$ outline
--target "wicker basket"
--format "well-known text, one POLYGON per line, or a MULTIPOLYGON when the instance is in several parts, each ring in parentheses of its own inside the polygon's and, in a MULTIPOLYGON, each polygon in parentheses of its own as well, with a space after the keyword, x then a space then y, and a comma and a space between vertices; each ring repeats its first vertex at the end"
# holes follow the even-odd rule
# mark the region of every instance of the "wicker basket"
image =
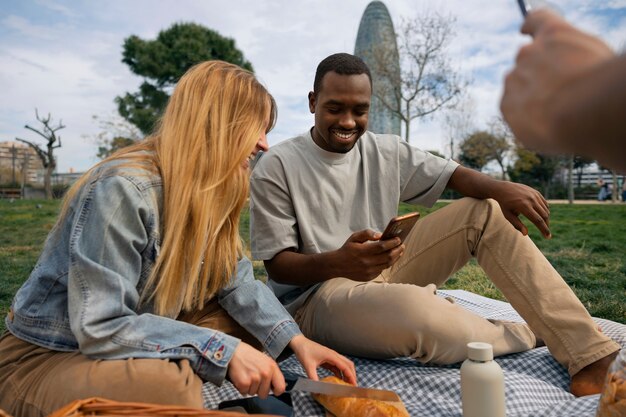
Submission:
MULTIPOLYGON (((171 406, 154 404, 130 402, 120 402, 95 397, 82 400, 77 400, 56 411, 47 417, 85 417, 90 416, 113 417, 123 416, 130 417, 243 417, 247 415, 233 412, 205 410, 179 406, 171 406)), ((266 417, 272 417, 268 415, 263 415, 266 417)))

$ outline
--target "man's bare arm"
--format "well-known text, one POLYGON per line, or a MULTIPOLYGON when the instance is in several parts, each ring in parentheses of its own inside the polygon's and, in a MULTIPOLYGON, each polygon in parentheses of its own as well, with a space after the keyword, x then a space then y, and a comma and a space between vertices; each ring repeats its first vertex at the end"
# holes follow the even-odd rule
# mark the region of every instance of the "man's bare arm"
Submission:
POLYGON ((302 254, 289 250, 285 250, 277 254, 270 260, 263 261, 270 278, 278 283, 294 285, 309 285, 319 283, 337 277, 343 277, 362 282, 368 281, 379 275, 382 271, 394 264, 403 252, 404 247, 397 238, 379 242, 380 234, 369 229, 354 233, 338 250, 316 254, 302 254))
POLYGON ((504 215, 511 224, 524 235, 529 234, 527 229, 518 216, 523 215, 529 219, 541 232, 547 239, 551 236, 549 225, 549 208, 546 200, 537 190, 522 184, 497 180, 479 172, 465 167, 459 166, 452 175, 447 185, 450 188, 466 196, 482 199, 491 198, 498 202, 504 215))

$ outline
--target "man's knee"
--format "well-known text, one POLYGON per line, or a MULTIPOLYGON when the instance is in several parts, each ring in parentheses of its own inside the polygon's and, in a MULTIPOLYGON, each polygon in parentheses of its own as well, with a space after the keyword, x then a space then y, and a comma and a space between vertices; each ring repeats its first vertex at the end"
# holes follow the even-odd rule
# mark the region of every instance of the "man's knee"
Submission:
POLYGON ((500 225, 503 223, 508 223, 504 215, 498 202, 493 199, 479 199, 467 197, 459 200, 460 206, 456 209, 461 213, 466 213, 468 223, 474 224, 481 229, 484 229, 489 226, 500 225))
POLYGON ((403 346, 403 356, 409 356, 424 362, 432 362, 440 364, 450 364, 460 360, 459 347, 464 347, 468 341, 472 341, 473 333, 472 329, 461 325, 457 321, 462 314, 458 314, 462 308, 445 298, 435 295, 435 285, 421 287, 411 285, 402 290, 394 300, 400 308, 397 312, 399 331, 403 346))
POLYGON ((456 201, 451 205, 458 205, 457 209, 462 212, 477 213, 484 213, 492 211, 500 211, 499 203, 493 199, 479 199, 471 197, 465 197, 461 199, 456 201))
POLYGON ((447 311, 451 304, 450 302, 436 295, 436 287, 433 283, 426 286, 420 286, 409 284, 392 284, 395 288, 393 296, 389 298, 390 304, 395 306, 393 314, 395 317, 393 328, 404 337, 417 343, 422 339, 438 332, 443 324, 442 317, 447 315, 447 311))

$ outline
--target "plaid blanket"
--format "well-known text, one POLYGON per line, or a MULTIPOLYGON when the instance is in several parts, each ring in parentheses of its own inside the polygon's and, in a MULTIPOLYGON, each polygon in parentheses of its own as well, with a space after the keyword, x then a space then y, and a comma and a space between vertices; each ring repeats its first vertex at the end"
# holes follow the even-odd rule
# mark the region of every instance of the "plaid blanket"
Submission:
MULTIPOLYGON (((506 409, 508 417, 546 417, 595 416, 599 395, 577 398, 568 392, 569 378, 567 370, 555 361, 546 348, 542 347, 525 352, 498 357, 497 361, 504 371, 506 392, 506 409)), ((430 417, 462 417, 460 390, 460 363, 447 366, 423 365, 411 359, 403 358, 382 361, 357 358, 351 358, 355 363, 360 385, 392 390, 399 394, 411 416, 430 417)), ((460 290, 439 290, 438 294, 443 297, 452 297, 456 303, 488 319, 523 321, 510 304, 460 290)), ((203 394, 206 408, 216 408, 221 401, 242 398, 231 384, 226 382, 220 388, 208 383, 203 386, 203 394)), ((302 392, 293 392, 292 397, 294 416, 324 416, 323 408, 314 401, 310 395, 302 392)), ((602 319, 595 319, 607 335, 626 348, 626 325, 602 319)), ((279 364, 284 373, 291 376, 306 376, 304 371, 293 355, 279 364)), ((320 376, 327 375, 320 371, 320 376)))

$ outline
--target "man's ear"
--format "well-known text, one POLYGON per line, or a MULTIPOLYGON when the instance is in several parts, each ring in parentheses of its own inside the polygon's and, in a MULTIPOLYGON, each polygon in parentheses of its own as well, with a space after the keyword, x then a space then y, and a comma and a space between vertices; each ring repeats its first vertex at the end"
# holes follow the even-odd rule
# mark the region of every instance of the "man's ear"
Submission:
POLYGON ((309 107, 310 112, 314 114, 315 112, 316 95, 315 94, 312 90, 308 93, 309 107))

